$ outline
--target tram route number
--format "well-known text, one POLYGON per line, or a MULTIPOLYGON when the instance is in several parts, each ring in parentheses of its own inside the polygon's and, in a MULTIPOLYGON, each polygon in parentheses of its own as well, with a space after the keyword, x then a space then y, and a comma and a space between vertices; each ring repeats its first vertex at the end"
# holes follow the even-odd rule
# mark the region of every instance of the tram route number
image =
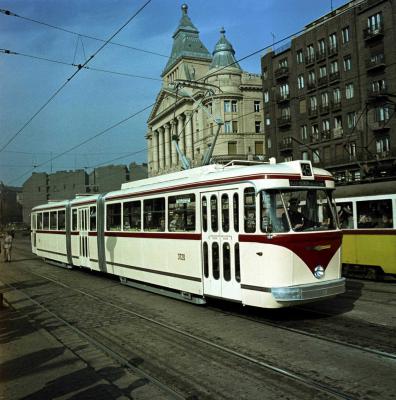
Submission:
POLYGON ((183 253, 178 253, 177 255, 177 259, 183 261, 185 261, 185 254, 183 253))

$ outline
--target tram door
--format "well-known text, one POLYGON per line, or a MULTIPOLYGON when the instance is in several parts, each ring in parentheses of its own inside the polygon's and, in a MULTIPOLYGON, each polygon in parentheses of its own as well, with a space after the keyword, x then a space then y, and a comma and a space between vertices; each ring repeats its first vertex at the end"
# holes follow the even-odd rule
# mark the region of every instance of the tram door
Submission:
POLYGON ((227 191, 208 192, 201 195, 202 218, 202 246, 203 266, 204 294, 236 300, 241 300, 240 275, 239 248, 238 238, 239 224, 239 207, 238 192, 233 190, 225 190, 227 191))
POLYGON ((85 207, 78 210, 79 222, 79 251, 80 265, 84 267, 89 267, 89 237, 88 233, 89 227, 88 229, 89 219, 89 208, 85 207))

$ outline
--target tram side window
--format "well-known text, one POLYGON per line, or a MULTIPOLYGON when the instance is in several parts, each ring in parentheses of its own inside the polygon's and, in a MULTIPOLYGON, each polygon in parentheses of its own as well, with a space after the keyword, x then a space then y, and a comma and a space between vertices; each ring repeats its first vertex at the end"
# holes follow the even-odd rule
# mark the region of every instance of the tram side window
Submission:
POLYGON ((240 267, 240 256, 239 243, 236 243, 234 247, 234 251, 235 267, 235 278, 237 282, 240 282, 241 280, 240 267))
POLYGON ((43 229, 45 230, 49 230, 49 212, 44 212, 43 215, 43 229))
POLYGON ((72 209, 72 231, 77 231, 77 209, 72 209))
POLYGON ((381 200, 359 201, 357 203, 357 228, 393 228, 392 211, 392 203, 390 199, 387 200, 381 200))
POLYGON ((353 209, 352 202, 346 202, 338 203, 337 201, 337 207, 336 205, 340 228, 343 229, 352 229, 353 227, 353 209))
POLYGON ((217 197, 216 195, 212 195, 210 199, 210 207, 211 229, 213 232, 217 232, 218 230, 218 206, 217 197))
POLYGON ((43 228, 43 218, 42 213, 38 213, 37 216, 37 229, 42 230, 43 228))
POLYGON ((245 232, 250 233, 255 232, 256 228, 256 211, 255 196, 255 192, 254 188, 246 188, 244 191, 244 226, 245 232))
POLYGON ((51 213, 50 211, 50 230, 57 230, 57 213, 56 211, 52 211, 51 213))
POLYGON ((120 231, 121 229, 121 203, 116 203, 112 204, 107 204, 106 207, 106 230, 109 231, 120 231))
POLYGON ((169 231, 195 231, 195 217, 196 203, 194 194, 185 194, 187 195, 171 196, 168 199, 168 227, 169 231))
POLYGON ((233 198, 233 216, 234 228, 235 232, 239 232, 239 198, 238 193, 234 193, 233 198))
POLYGON ((279 192, 263 191, 262 190, 260 198, 260 211, 261 231, 266 233, 277 232, 284 232, 287 230, 282 221, 282 216, 284 213, 284 209, 280 194, 279 192))
POLYGON ((32 230, 36 230, 37 228, 37 215, 35 214, 31 214, 31 224, 32 230))
POLYGON ((141 201, 133 201, 131 202, 125 202, 123 205, 123 231, 141 231, 141 201))
POLYGON ((227 194, 223 194, 221 198, 221 210, 222 224, 222 228, 223 232, 228 232, 230 227, 230 223, 229 206, 229 198, 227 194))
POLYGON ((96 231, 96 221, 97 215, 96 210, 96 206, 91 206, 89 210, 90 216, 90 231, 96 231))
POLYGON ((151 231, 158 231, 162 232, 165 231, 165 198, 157 198, 153 199, 144 200, 144 230, 151 231))
POLYGON ((58 230, 65 230, 65 210, 60 210, 62 211, 58 211, 58 230))
POLYGON ((207 230, 207 224, 208 226, 207 220, 208 222, 207 213, 207 201, 206 197, 203 197, 202 200, 202 223, 203 231, 206 232, 207 230))

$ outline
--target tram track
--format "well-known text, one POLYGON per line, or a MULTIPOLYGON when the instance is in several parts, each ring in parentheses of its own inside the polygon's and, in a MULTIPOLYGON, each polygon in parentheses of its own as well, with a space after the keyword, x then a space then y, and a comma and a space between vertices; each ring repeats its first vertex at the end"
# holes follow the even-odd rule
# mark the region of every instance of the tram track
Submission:
MULTIPOLYGON (((170 331, 173 334, 181 335, 195 343, 199 343, 226 354, 230 357, 234 357, 254 365, 262 369, 268 370, 313 390, 336 399, 353 399, 354 396, 329 385, 315 381, 302 375, 251 356, 220 345, 202 337, 197 336, 183 330, 156 320, 109 301, 105 301, 100 297, 81 289, 74 288, 51 277, 28 270, 28 272, 40 278, 60 286, 65 289, 73 291, 90 298, 96 302, 103 303, 127 314, 134 318, 138 318, 144 321, 170 331)), ((43 304, 36 300, 20 289, 13 287, 14 290, 19 290, 39 307, 45 310, 55 317, 61 322, 79 334, 122 364, 134 371, 140 372, 141 370, 129 362, 128 359, 113 350, 111 344, 103 344, 103 340, 97 340, 65 319, 56 314, 43 304)), ((182 398, 178 392, 170 393, 176 398, 182 398)), ((162 390, 167 390, 167 388, 159 384, 162 390)), ((145 378, 151 380, 151 376, 145 376, 145 378)), ((191 349, 197 344, 192 344, 191 349)))

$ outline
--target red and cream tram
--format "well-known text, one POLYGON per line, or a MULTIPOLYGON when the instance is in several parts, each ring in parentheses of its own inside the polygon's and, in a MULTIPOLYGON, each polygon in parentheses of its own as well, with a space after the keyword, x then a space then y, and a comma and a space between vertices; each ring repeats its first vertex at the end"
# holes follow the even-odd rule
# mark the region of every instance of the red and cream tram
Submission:
POLYGON ((330 173, 320 169, 313 169, 309 161, 245 165, 232 162, 226 165, 211 165, 123 184, 121 190, 99 195, 77 197, 69 201, 54 202, 36 207, 32 211, 32 253, 61 265, 82 267, 118 275, 123 283, 199 303, 204 303, 206 297, 218 297, 257 307, 276 308, 327 298, 345 292, 345 280, 341 276, 340 262, 342 233, 337 226, 337 217, 332 196, 334 181, 330 173))

